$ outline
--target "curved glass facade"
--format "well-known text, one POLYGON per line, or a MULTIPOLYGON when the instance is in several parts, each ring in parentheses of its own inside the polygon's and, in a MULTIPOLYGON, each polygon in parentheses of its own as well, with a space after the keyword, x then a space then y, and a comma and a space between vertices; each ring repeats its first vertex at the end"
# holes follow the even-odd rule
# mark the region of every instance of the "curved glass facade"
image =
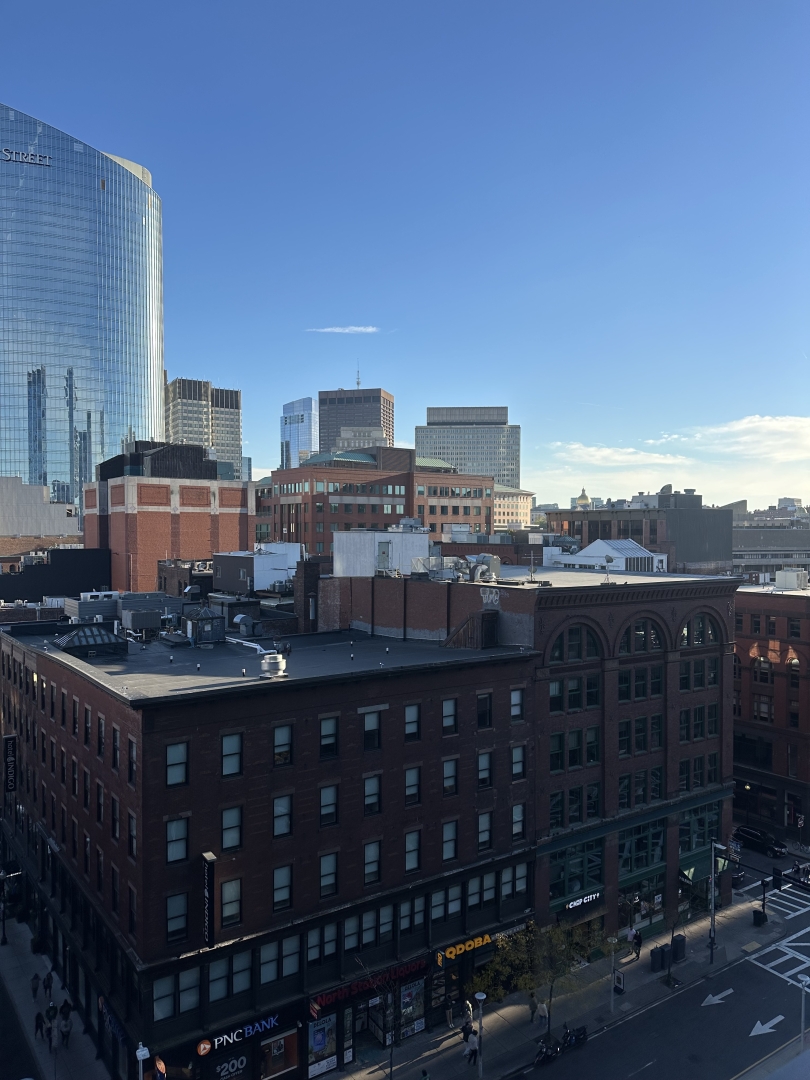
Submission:
POLYGON ((80 503, 82 483, 94 478, 94 464, 120 452, 122 443, 132 439, 162 439, 164 430, 162 256, 161 204, 145 168, 98 151, 67 134, 0 103, 0 447, 0 475, 20 475, 26 483, 47 485, 51 501, 80 503))

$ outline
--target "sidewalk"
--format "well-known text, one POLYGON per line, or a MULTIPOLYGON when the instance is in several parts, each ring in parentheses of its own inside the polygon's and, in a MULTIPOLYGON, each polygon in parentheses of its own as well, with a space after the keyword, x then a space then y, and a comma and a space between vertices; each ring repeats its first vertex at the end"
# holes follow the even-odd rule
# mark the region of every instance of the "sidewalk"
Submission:
MULTIPOLYGON (((36 1001, 32 1000, 31 977, 38 971, 41 980, 51 968, 47 957, 33 954, 30 949, 31 933, 27 925, 10 918, 6 924, 7 946, 0 947, 0 976, 10 996, 43 1080, 110 1080, 106 1067, 96 1057, 95 1045, 89 1035, 82 1035, 83 1023, 75 1009, 71 1016, 73 1027, 68 1048, 63 1047, 57 1029, 53 1042, 53 1051, 49 1052, 48 1047, 41 1038, 34 1039, 34 1019, 37 1012, 43 1012, 48 1004, 40 983, 36 1001)), ((51 998, 58 1007, 69 996, 55 972, 51 998)))
MULTIPOLYGON (((651 973, 649 955, 652 947, 670 941, 670 931, 646 939, 637 962, 627 948, 616 953, 616 968, 625 974, 625 994, 615 997, 615 1013, 610 1012, 610 958, 606 958, 587 966, 575 976, 577 986, 554 1000, 552 1008, 552 1030, 559 1031, 565 1021, 572 1027, 587 1024, 589 1034, 621 1021, 636 1012, 671 995, 674 991, 662 983, 662 973, 651 973)), ((752 926, 752 909, 759 904, 746 894, 735 894, 733 906, 718 911, 716 919, 717 947, 713 966, 709 965, 708 915, 677 929, 687 937, 686 959, 672 966, 672 974, 679 986, 686 986, 779 940, 787 933, 786 921, 771 911, 764 927, 752 926)), ((538 1024, 530 1025, 526 995, 514 994, 484 1011, 484 1054, 487 1077, 502 1078, 522 1071, 532 1063, 540 1035, 546 1030, 538 1024)), ((477 1075, 462 1057, 464 1045, 457 1030, 437 1029, 416 1035, 394 1049, 394 1069, 398 1080, 421 1080, 422 1069, 429 1071, 432 1080, 450 1080, 477 1075)), ((366 1046, 358 1049, 357 1060, 344 1071, 355 1080, 380 1080, 388 1072, 389 1054, 387 1048, 366 1046)))

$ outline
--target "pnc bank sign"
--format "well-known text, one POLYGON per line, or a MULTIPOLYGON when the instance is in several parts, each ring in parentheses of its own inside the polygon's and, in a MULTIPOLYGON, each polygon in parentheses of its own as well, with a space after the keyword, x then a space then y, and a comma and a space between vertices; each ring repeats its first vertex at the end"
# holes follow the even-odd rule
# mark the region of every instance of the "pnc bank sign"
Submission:
POLYGON ((3 147, 0 151, 0 160, 8 162, 16 162, 51 167, 52 156, 29 152, 18 151, 3 147))

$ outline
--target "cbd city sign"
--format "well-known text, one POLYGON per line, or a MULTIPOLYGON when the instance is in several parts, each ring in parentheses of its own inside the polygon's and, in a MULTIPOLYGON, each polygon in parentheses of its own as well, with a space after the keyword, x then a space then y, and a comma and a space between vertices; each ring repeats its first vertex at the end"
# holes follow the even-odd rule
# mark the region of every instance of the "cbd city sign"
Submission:
POLYGON ((37 165, 51 167, 52 156, 13 150, 9 148, 3 148, 0 152, 3 161, 11 161, 37 165))
POLYGON ((570 901, 565 905, 566 910, 573 910, 588 904, 592 903, 601 898, 602 895, 601 890, 570 901))

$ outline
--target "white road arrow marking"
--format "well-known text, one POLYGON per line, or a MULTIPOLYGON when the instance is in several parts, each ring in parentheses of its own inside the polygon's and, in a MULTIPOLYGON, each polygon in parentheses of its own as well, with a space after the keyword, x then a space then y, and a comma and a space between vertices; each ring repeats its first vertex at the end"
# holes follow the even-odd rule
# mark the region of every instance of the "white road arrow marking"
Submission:
POLYGON ((775 1025, 784 1020, 784 1015, 779 1015, 764 1025, 757 1021, 751 1032, 749 1037, 769 1033, 773 1033, 775 1025))
POLYGON ((729 995, 733 993, 734 989, 729 989, 717 995, 710 995, 702 1002, 702 1006, 713 1005, 720 1003, 729 995))

